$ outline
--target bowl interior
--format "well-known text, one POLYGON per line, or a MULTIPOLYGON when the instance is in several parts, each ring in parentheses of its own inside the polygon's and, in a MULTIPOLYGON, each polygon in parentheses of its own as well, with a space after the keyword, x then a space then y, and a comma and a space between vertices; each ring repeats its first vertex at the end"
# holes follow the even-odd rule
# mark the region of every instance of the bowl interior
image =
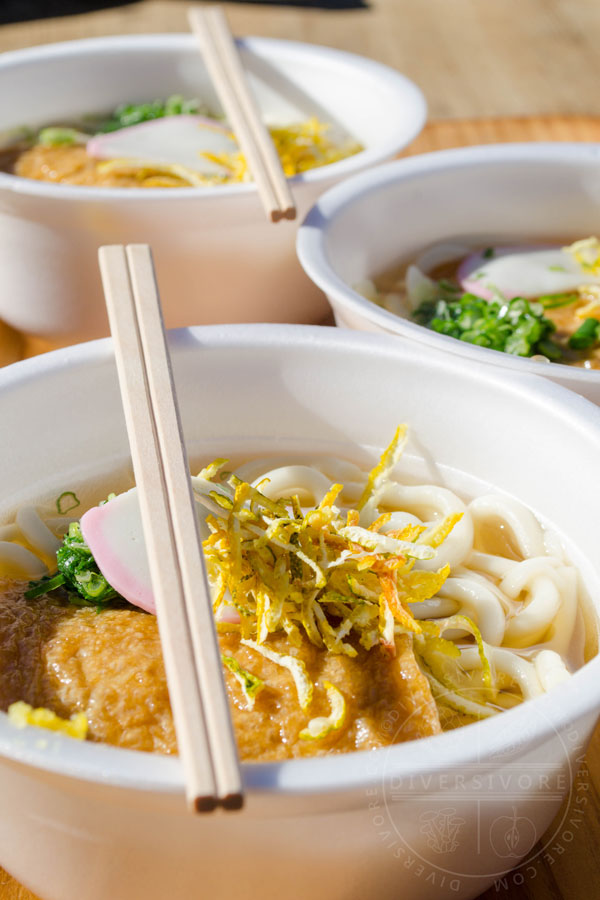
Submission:
MULTIPOLYGON (((419 458, 423 479, 453 486, 461 473, 468 473, 467 491, 482 483, 516 496, 561 531, 583 573, 596 604, 600 593, 595 587, 600 576, 595 512, 600 506, 600 480, 596 477, 600 446, 600 409, 542 379, 504 377, 490 367, 480 372, 457 357, 433 354, 426 357, 409 348, 399 355, 395 339, 306 327, 251 326, 195 329, 172 333, 174 367, 189 454, 211 458, 224 452, 266 452, 270 454, 330 452, 351 458, 387 444, 398 422, 409 422, 412 434, 409 453, 419 458)), ((0 438, 2 458, 0 522, 9 516, 21 502, 34 499, 51 507, 59 493, 88 484, 86 499, 106 495, 106 488, 119 487, 118 474, 128 467, 127 441, 109 340, 67 349, 5 369, 0 374, 0 412, 4 426, 0 438)), ((115 779, 166 789, 180 783, 176 761, 89 744, 81 747, 59 738, 55 754, 36 751, 35 742, 15 733, 0 715, 0 751, 43 767, 73 767, 91 779, 108 770, 115 779)), ((277 786, 301 792, 363 784, 368 777, 363 753, 252 767, 251 783, 260 788, 277 786)), ((406 771, 466 757, 473 739, 462 730, 391 749, 387 755, 393 766, 406 771)), ((556 724, 597 702, 596 659, 555 695, 540 698, 556 724)), ((479 751, 509 743, 527 720, 527 708, 519 707, 503 715, 503 730, 490 721, 479 723, 479 751)))

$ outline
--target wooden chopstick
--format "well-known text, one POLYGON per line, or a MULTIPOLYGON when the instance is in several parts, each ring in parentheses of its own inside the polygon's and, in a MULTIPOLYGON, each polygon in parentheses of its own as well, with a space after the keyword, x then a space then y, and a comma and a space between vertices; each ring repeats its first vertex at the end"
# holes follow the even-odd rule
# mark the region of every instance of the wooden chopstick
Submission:
POLYGON ((243 802, 242 784, 235 740, 224 682, 190 479, 159 298, 149 246, 145 245, 100 247, 99 258, 139 499, 166 672, 180 755, 184 769, 188 804, 193 811, 209 811, 220 805, 228 809, 239 809, 243 802))
POLYGON ((237 47, 230 31, 224 11, 220 6, 192 7, 188 12, 189 25, 199 41, 206 67, 256 183, 265 211, 273 222, 296 218, 296 207, 278 155, 271 138, 262 120, 254 97, 250 91, 237 47))

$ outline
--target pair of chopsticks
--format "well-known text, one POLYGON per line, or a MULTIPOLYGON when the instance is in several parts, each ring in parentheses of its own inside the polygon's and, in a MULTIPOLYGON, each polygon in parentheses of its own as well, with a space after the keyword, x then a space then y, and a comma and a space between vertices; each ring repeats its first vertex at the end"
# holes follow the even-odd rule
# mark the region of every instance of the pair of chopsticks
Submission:
POLYGON ((227 20, 221 7, 191 7, 188 15, 191 28, 199 41, 206 67, 255 180, 264 209, 273 222, 296 218, 296 208, 276 150, 269 134, 262 121, 254 98, 249 89, 238 51, 228 26, 227 20))
POLYGON ((228 809, 239 809, 243 802, 241 776, 223 676, 188 467, 151 252, 147 245, 100 247, 99 258, 140 505, 164 660, 180 755, 184 769, 188 804, 193 811, 209 811, 220 805, 228 809))

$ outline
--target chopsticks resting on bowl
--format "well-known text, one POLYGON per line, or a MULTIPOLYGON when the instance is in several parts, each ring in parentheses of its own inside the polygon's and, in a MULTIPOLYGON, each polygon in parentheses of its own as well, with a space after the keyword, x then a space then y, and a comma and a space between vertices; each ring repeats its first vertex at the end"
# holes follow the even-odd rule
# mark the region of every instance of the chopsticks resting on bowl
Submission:
POLYGON ((147 245, 103 246, 98 252, 135 475, 163 653, 180 757, 184 768, 188 804, 193 811, 210 811, 219 805, 229 809, 239 809, 243 802, 241 776, 225 687, 191 485, 164 326, 150 249, 147 245))
POLYGON ((250 91, 238 50, 221 6, 191 7, 188 14, 189 23, 200 44, 205 64, 256 183, 264 209, 273 222, 296 218, 296 207, 276 150, 261 117, 255 99, 250 91))

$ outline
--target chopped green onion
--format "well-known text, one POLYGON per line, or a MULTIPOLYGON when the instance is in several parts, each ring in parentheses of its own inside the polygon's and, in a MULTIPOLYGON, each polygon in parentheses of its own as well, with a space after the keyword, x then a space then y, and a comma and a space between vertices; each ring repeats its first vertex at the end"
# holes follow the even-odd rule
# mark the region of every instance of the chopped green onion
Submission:
POLYGON ((581 326, 571 335, 568 342, 571 349, 577 350, 588 349, 598 340, 600 333, 600 320, 591 317, 585 319, 581 326))
POLYGON ((68 592, 70 602, 80 605, 94 605, 111 600, 122 600, 121 596, 111 587, 99 570, 89 547, 85 542, 78 522, 72 522, 56 555, 59 573, 51 578, 45 577, 36 582, 30 583, 30 588, 26 595, 27 599, 33 599, 61 586, 68 592))
POLYGON ((55 126, 42 129, 39 133, 38 138, 39 143, 48 147, 56 147, 71 146, 77 144, 85 144, 89 136, 82 133, 73 128, 55 126))
POLYGON ((579 293, 573 292, 567 292, 550 295, 544 295, 538 298, 540 303, 544 309, 551 309, 563 307, 572 304, 580 299, 579 293))
POLYGON ((186 100, 182 95, 172 95, 165 101, 158 100, 137 104, 124 104, 117 107, 110 118, 99 125, 98 132, 103 133, 112 132, 127 127, 167 116, 178 115, 190 115, 199 113, 199 103, 197 99, 186 100))
POLYGON ((56 503, 57 512, 61 515, 64 515, 80 505, 80 501, 74 492, 70 491, 65 491, 57 498, 56 503))
POLYGON ((34 599, 56 589, 64 584, 65 578, 61 572, 53 576, 45 576, 37 582, 30 582, 30 586, 29 590, 25 592, 24 597, 29 600, 34 599))
POLYGON ((413 318, 421 324, 439 333, 476 345, 525 357, 543 353, 554 360, 561 354, 558 346, 547 341, 549 337, 556 329, 554 323, 545 317, 542 304, 529 301, 518 297, 508 301, 501 300, 487 301, 470 293, 461 293, 455 285, 453 295, 447 282, 438 282, 439 296, 420 305, 413 314, 413 318), (549 355, 539 348, 542 343, 552 345, 549 355))
POLYGON ((545 356, 550 360, 556 362, 561 360, 563 355, 561 348, 552 340, 544 339, 538 342, 538 354, 545 356))

